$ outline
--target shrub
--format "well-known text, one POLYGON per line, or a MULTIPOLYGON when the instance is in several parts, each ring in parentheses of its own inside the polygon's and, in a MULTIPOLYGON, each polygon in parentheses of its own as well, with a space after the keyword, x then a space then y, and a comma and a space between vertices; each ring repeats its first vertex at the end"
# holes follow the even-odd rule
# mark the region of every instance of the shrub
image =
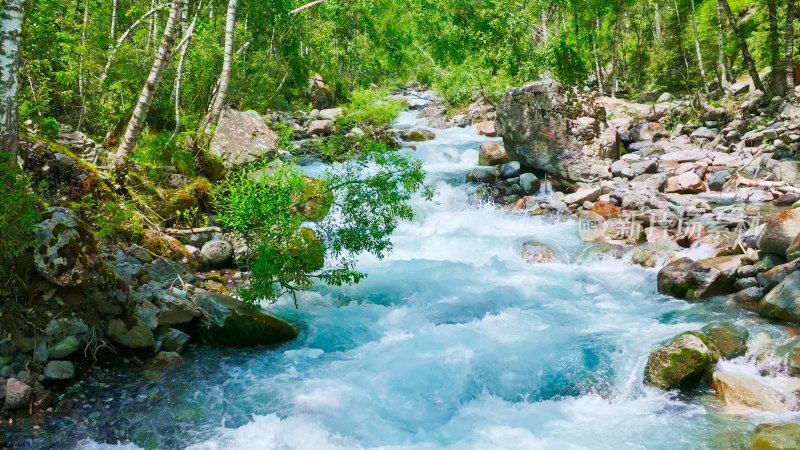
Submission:
POLYGON ((387 98, 388 92, 366 88, 356 90, 351 93, 349 102, 344 106, 345 114, 341 121, 344 127, 365 124, 375 126, 383 126, 390 125, 402 110, 403 111, 407 106, 405 102, 397 99, 387 98))

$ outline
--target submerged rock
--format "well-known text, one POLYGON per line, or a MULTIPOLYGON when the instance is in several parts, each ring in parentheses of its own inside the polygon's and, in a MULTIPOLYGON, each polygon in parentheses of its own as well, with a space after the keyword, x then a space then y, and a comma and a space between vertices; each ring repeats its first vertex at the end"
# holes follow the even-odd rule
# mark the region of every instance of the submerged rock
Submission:
POLYGON ((761 424, 756 427, 750 437, 750 449, 755 450, 781 450, 796 449, 800 448, 800 424, 796 423, 789 423, 787 424, 761 424))
POLYGON ((184 361, 178 353, 167 351, 160 351, 145 365, 149 369, 162 369, 173 368, 182 366, 184 361))
POLYGON ((706 335, 695 332, 685 332, 675 337, 665 345, 650 354, 645 371, 645 382, 650 385, 665 390, 688 386, 695 382, 718 361, 717 350, 706 335))
POLYGON ((258 311, 249 311, 244 309, 240 301, 220 294, 208 293, 201 293, 195 297, 195 303, 208 314, 208 322, 201 327, 201 335, 204 340, 212 344, 236 347, 247 347, 259 345, 272 345, 295 339, 298 332, 289 324, 277 318, 258 311))
POLYGON ((548 246, 537 241, 532 240, 524 243, 521 250, 522 258, 528 263, 533 264, 550 263, 556 261, 557 257, 553 249, 548 246))

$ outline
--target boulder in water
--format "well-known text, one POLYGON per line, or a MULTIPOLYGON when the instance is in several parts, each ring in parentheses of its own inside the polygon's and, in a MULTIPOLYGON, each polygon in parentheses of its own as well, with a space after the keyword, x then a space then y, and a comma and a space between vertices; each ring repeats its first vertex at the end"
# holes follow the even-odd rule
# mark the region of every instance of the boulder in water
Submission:
POLYGON ((727 322, 714 322, 703 327, 701 331, 708 336, 711 341, 719 351, 721 358, 730 359, 745 354, 747 348, 746 344, 749 337, 747 329, 741 326, 727 322))
POLYGON ((533 264, 550 263, 556 261, 557 257, 555 252, 549 247, 537 241, 532 240, 526 242, 523 244, 521 253, 524 260, 528 263, 533 264))
POLYGON ((665 390, 688 386, 700 379, 718 360, 717 350, 706 335, 695 332, 685 332, 675 337, 665 345, 652 352, 648 359, 645 371, 645 382, 650 385, 665 390))
POLYGON ((158 333, 156 337, 157 340, 162 342, 162 347, 163 351, 180 353, 184 347, 190 340, 190 336, 182 331, 174 328, 169 328, 158 333))
POLYGON ((182 358, 178 353, 169 351, 160 351, 145 365, 149 369, 165 369, 178 367, 182 366, 184 362, 182 358))
POLYGON ((686 300, 699 300, 709 298, 716 295, 724 295, 732 292, 734 283, 736 279, 736 270, 740 265, 742 255, 733 255, 707 259, 697 262, 687 258, 682 258, 672 262, 660 270, 657 277, 658 291, 663 294, 686 300))
POLYGON ((194 298, 195 303, 208 314, 208 322, 201 327, 201 337, 210 344, 235 347, 245 347, 277 344, 292 340, 297 337, 297 331, 289 324, 277 318, 258 311, 245 310, 240 301, 220 294, 208 293, 200 293, 194 298))
POLYGON ((800 271, 795 271, 787 276, 759 302, 759 314, 770 319, 776 319, 790 322, 800 324, 800 271))
POLYGON ((717 397, 721 399, 727 408, 736 413, 746 412, 748 408, 772 412, 786 412, 797 407, 796 398, 788 396, 752 377, 745 376, 721 371, 715 371, 712 377, 712 387, 716 392, 717 397))
POLYGON ((493 166, 508 163, 509 159, 504 146, 500 143, 490 142, 482 143, 479 149, 479 164, 483 166, 493 166))
POLYGON ((783 256, 787 256, 787 250, 800 233, 800 209, 782 211, 768 220, 761 234, 758 244, 760 250, 766 253, 773 253, 783 256))
POLYGON ((495 126, 495 121, 487 121, 476 124, 476 128, 479 135, 490 137, 497 137, 497 132, 495 126))
POLYGON ((432 131, 423 129, 412 129, 401 132, 401 138, 406 141, 416 142, 420 142, 425 141, 432 140, 436 137, 432 131))
POLYGON ((593 98, 576 92, 567 92, 560 83, 553 81, 541 81, 507 91, 497 107, 496 127, 498 135, 502 136, 510 159, 520 161, 525 168, 537 169, 573 181, 589 182, 611 177, 607 167, 619 156, 620 140, 617 130, 606 125, 605 111, 595 105, 593 98))

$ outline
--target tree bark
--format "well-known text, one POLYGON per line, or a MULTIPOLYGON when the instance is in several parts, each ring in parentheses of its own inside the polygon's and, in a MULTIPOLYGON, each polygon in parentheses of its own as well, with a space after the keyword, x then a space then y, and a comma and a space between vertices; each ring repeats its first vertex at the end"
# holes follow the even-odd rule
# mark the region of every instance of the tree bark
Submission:
POLYGON ((116 39, 117 17, 118 0, 112 0, 112 18, 110 35, 110 39, 112 42, 116 39))
POLYGON ((777 7, 775 0, 768 0, 769 32, 769 40, 771 75, 771 88, 774 93, 779 96, 783 96, 785 92, 784 85, 785 85, 784 64, 780 49, 781 45, 778 28, 777 7))
POLYGON ((728 75, 725 63, 725 48, 723 22, 723 11, 718 1, 717 6, 717 16, 718 22, 717 33, 718 55, 717 63, 720 76, 720 82, 723 87, 726 87, 727 83, 729 82, 728 75))
POLYGON ((750 53, 744 34, 741 30, 731 10, 727 0, 718 0, 718 1, 726 15, 733 30, 737 37, 740 47, 744 63, 747 68, 756 89, 766 92, 766 91, 758 73, 755 63, 750 53))
POLYGON ((135 106, 116 154, 115 169, 116 181, 123 186, 126 177, 129 163, 129 156, 135 146, 144 125, 144 121, 153 100, 153 96, 160 80, 169 62, 176 35, 179 28, 183 0, 173 0, 172 5, 160 48, 149 75, 135 106))
POLYGON ((207 116, 201 129, 207 129, 218 124, 222 111, 224 107, 231 76, 233 61, 234 42, 235 38, 236 15, 238 4, 238 0, 229 0, 227 11, 224 54, 223 67, 219 82, 219 86, 209 115, 207 116))
POLYGON ((692 20, 694 39, 696 54, 697 58, 704 92, 708 95, 709 91, 702 56, 699 39, 697 28, 697 21, 696 16, 695 5, 694 0, 691 0, 692 20))
POLYGON ((617 0, 616 4, 615 21, 615 28, 613 42, 614 48, 612 56, 612 69, 611 92, 612 98, 615 98, 619 87, 619 43, 623 18, 622 16, 623 8, 621 0, 617 0))
MULTIPOLYGON (((181 88, 182 78, 185 60, 197 21, 201 6, 201 4, 198 4, 198 9, 191 23, 185 31, 185 36, 179 47, 181 47, 181 53, 176 75, 175 84, 175 116, 176 124, 173 132, 170 138, 171 141, 176 137, 180 130, 181 124, 181 88)), ((188 0, 184 0, 184 8, 188 9, 188 0)))
POLYGON ((3 8, 0 14, 0 150, 8 151, 16 154, 18 146, 18 103, 20 46, 24 13, 24 0, 3 0, 3 8))
POLYGON ((793 62, 794 44, 795 0, 788 0, 787 7, 787 15, 785 37, 785 70, 786 78, 787 96, 791 97, 794 93, 795 86, 794 79, 794 66, 793 62))
POLYGON ((319 5, 326 2, 328 0, 317 0, 309 3, 298 8, 294 10, 289 13, 291 15, 295 15, 301 12, 319 5))
POLYGON ((593 52, 595 67, 598 88, 601 93, 603 92, 602 75, 600 68, 598 52, 597 47, 597 32, 599 28, 599 18, 596 17, 593 25, 592 40, 593 52))

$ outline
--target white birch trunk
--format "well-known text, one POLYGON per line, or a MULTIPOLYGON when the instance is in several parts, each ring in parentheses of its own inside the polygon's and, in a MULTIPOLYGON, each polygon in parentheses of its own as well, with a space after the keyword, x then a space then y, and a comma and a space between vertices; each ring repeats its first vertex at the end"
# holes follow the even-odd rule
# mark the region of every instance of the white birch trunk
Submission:
POLYGON ((0 14, 0 149, 11 152, 16 153, 18 145, 18 104, 17 99, 19 88, 19 57, 24 11, 24 0, 3 0, 3 8, 0 14))
POLYGON ((692 21, 696 54, 702 82, 704 92, 707 94, 709 93, 703 61, 702 56, 697 28, 697 23, 694 0, 691 0, 692 16, 692 21))
POLYGON ((724 35, 723 22, 723 12, 719 3, 717 3, 717 11, 718 27, 717 31, 718 55, 718 59, 717 63, 720 74, 720 79, 722 87, 727 87, 728 81, 728 76, 725 61, 724 35))
POLYGON ((116 39, 117 17, 118 0, 112 0, 112 18, 110 35, 110 39, 112 42, 116 39))
POLYGON ((123 184, 127 172, 128 158, 137 142, 144 124, 145 118, 152 103, 154 94, 160 80, 169 62, 180 22, 183 0, 173 0, 170 12, 159 51, 146 82, 139 97, 127 126, 116 154, 115 170, 117 182, 123 184))
POLYGON ((787 95, 791 98, 794 94, 795 85, 794 80, 794 66, 793 62, 794 42, 794 29, 796 12, 795 11, 795 0, 788 0, 787 7, 787 15, 785 37, 785 64, 787 91, 787 95))
POLYGON ((219 86, 210 112, 205 121, 203 128, 207 129, 218 124, 222 111, 224 107, 231 76, 233 61, 234 44, 236 21, 236 14, 238 6, 238 0, 229 0, 227 11, 226 22, 224 56, 222 72, 219 81, 219 86))

